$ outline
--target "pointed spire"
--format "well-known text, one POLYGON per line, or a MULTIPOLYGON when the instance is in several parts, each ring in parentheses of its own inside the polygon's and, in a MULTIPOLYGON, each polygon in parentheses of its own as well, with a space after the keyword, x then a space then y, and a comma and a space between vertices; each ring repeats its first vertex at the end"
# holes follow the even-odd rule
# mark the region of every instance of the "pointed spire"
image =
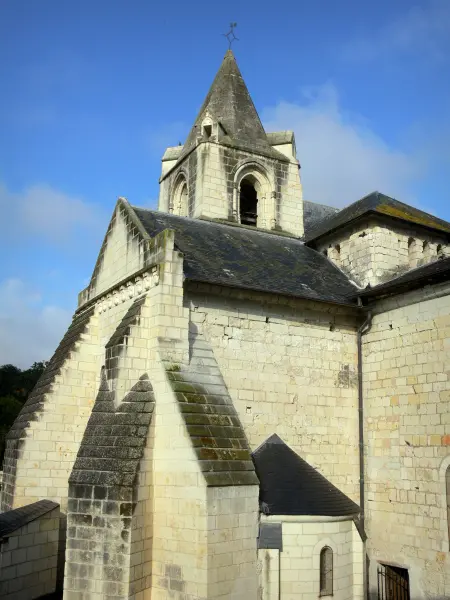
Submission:
POLYGON ((197 137, 200 133, 202 121, 207 113, 220 123, 224 137, 222 142, 244 148, 252 148, 280 157, 279 153, 274 150, 268 140, 260 119, 238 66, 233 52, 229 48, 225 56, 185 143, 183 151, 184 156, 196 143, 197 137))

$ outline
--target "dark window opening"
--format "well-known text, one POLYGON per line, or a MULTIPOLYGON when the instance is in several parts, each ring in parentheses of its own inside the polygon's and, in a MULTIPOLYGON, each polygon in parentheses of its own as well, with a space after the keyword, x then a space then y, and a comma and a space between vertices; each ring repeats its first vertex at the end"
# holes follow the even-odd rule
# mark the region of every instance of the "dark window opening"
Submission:
POLYGON ((240 220, 241 224, 256 226, 257 224, 257 204, 258 202, 257 193, 253 185, 245 179, 241 184, 240 189, 240 220))
POLYGON ((207 139, 211 137, 212 133, 212 125, 205 125, 203 128, 204 135, 207 139))
POLYGON ((447 526, 448 530, 449 546, 449 551, 450 549, 450 466, 449 466, 446 471, 445 480, 446 478, 446 495, 447 517, 447 526))
POLYGON ((329 547, 324 547, 320 553, 320 596, 329 596, 333 595, 333 550, 329 547))
POLYGON ((408 570, 394 565, 380 565, 378 568, 378 600, 410 600, 409 585, 409 577, 408 570))

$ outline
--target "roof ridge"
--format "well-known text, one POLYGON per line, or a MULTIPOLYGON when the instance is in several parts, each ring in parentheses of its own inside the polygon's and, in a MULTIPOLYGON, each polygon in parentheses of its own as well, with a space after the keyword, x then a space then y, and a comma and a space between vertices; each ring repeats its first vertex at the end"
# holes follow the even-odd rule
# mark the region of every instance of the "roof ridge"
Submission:
POLYGON ((236 228, 249 231, 252 234, 259 234, 282 238, 296 241, 302 245, 304 245, 303 240, 291 234, 282 231, 261 229, 256 227, 244 225, 230 221, 228 222, 220 220, 216 220, 204 217, 200 218, 176 215, 164 211, 160 211, 132 205, 133 209, 152 213, 157 215, 160 214, 177 220, 181 219, 184 221, 209 223, 213 225, 226 227, 236 228))

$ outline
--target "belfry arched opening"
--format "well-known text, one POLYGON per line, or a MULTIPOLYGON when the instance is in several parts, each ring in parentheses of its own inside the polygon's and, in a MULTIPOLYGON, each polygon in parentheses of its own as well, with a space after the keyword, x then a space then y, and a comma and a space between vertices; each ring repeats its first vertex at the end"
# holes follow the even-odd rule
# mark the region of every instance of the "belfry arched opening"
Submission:
POLYGON ((246 225, 257 226, 258 210, 258 198, 254 183, 251 178, 247 177, 242 180, 240 187, 240 223, 246 225))

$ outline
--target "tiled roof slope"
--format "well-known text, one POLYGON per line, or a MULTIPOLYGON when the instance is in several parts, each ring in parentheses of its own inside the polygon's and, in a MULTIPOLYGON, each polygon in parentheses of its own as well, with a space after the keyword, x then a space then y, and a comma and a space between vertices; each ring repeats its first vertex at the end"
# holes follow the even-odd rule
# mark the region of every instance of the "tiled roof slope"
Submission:
POLYGON ((305 237, 306 237, 325 220, 335 215, 339 212, 339 209, 325 205, 307 201, 303 201, 303 209, 304 227, 305 237))
POLYGON ((307 234, 306 241, 310 242, 343 226, 348 224, 365 215, 374 214, 385 216, 430 229, 436 230, 446 234, 450 234, 450 223, 411 206, 405 204, 378 192, 374 192, 341 210, 320 223, 307 234))
POLYGON ((283 161, 289 161, 287 157, 272 148, 242 76, 232 51, 228 50, 219 69, 192 128, 184 145, 181 158, 194 147, 197 139, 197 135, 201 133, 201 123, 206 111, 210 112, 214 118, 218 120, 223 128, 225 135, 223 142, 236 147, 244 147, 283 161))
POLYGON ((185 257, 184 269, 186 278, 197 281, 253 290, 342 304, 354 304, 348 298, 356 292, 356 288, 351 284, 344 274, 322 255, 306 246, 295 238, 262 231, 247 227, 229 225, 203 220, 175 216, 170 214, 137 208, 132 208, 151 238, 165 229, 175 230, 175 244, 185 257))
POLYGON ((189 366, 166 364, 166 371, 169 381, 177 399, 192 445, 205 479, 207 486, 257 485, 258 482, 245 433, 214 356, 212 348, 200 335, 190 338, 191 359, 189 366))
POLYGON ((259 447, 253 454, 253 459, 260 484, 260 500, 262 512, 273 515, 305 515, 328 516, 349 516, 358 514, 360 510, 359 506, 350 499, 298 455, 275 434, 274 434, 259 447))
POLYGON ((106 488, 110 486, 132 486, 138 473, 139 463, 144 451, 148 429, 150 424, 154 407, 154 398, 153 389, 147 375, 143 375, 116 407, 114 391, 110 390, 105 371, 103 368, 99 391, 80 446, 69 480, 69 484, 84 485, 94 485, 106 488))
POLYGON ((16 509, 0 513, 0 540, 20 528, 53 510, 59 506, 57 503, 49 500, 41 500, 16 509))

